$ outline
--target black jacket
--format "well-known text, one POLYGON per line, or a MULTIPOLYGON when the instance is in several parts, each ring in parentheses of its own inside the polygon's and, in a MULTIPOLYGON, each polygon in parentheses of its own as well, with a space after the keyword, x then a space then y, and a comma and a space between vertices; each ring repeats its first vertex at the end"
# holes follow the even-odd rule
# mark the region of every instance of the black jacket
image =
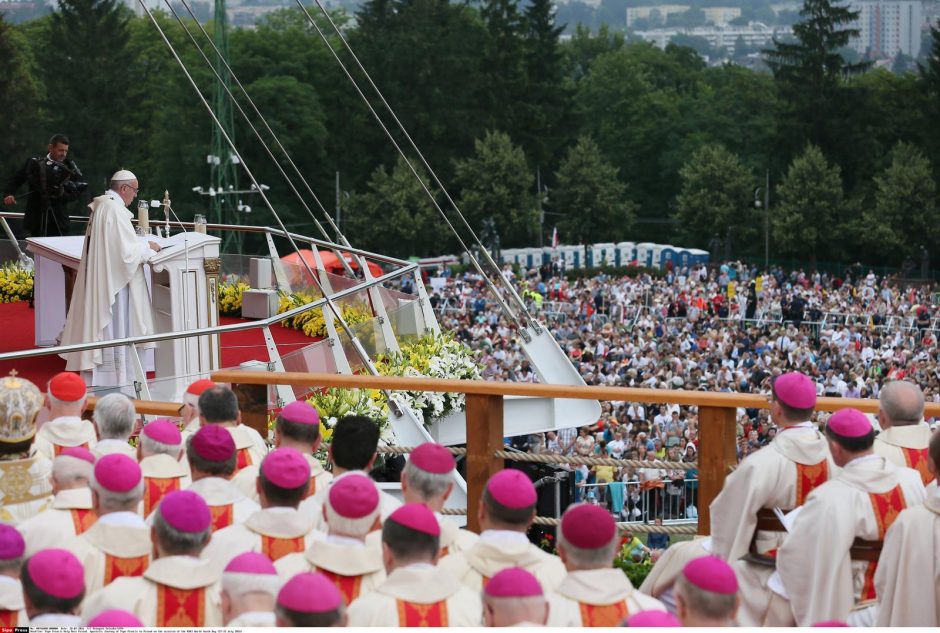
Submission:
POLYGON ((24 227, 28 236, 39 237, 67 235, 69 231, 68 204, 80 197, 82 188, 78 184, 84 180, 76 163, 67 157, 63 163, 58 163, 45 156, 37 156, 28 159, 9 181, 4 192, 4 196, 13 195, 24 183, 28 184, 29 192, 24 219, 24 227))

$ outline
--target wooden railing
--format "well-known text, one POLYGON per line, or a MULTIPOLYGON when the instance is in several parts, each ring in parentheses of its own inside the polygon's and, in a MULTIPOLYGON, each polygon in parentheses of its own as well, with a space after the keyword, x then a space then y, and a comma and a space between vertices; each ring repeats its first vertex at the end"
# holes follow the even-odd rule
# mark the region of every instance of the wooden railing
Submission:
MULTIPOLYGON (((400 391, 461 392, 466 395, 467 445, 468 527, 476 529, 476 511, 483 488, 490 475, 504 467, 503 460, 494 455, 504 447, 503 396, 519 396, 603 400, 618 402, 671 403, 697 406, 699 419, 699 498, 698 507, 699 533, 708 535, 710 528, 709 505, 721 489, 726 476, 736 463, 736 408, 770 408, 767 397, 747 394, 609 387, 555 385, 503 382, 448 380, 312 373, 220 371, 210 377, 220 383, 300 386, 313 389, 335 387, 385 389, 400 391)), ((817 400, 817 410, 830 411, 851 407, 870 413, 878 412, 878 400, 822 397, 817 400)), ((929 417, 940 416, 940 404, 929 403, 924 414, 929 417)))

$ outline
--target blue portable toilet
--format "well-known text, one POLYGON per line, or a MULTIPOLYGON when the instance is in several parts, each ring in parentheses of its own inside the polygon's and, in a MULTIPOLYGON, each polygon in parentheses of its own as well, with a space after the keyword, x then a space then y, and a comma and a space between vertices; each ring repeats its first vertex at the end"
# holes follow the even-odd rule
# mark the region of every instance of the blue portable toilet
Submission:
POLYGON ((644 242, 636 245, 636 258, 640 266, 645 267, 652 267, 653 249, 656 245, 648 242, 644 242))
POLYGON ((691 264, 707 264, 710 260, 710 254, 708 251, 700 249, 689 249, 691 264))
POLYGON ((665 269, 667 265, 667 262, 671 261, 674 268, 678 265, 679 252, 677 248, 671 245, 663 245, 659 258, 659 267, 665 269))
POLYGON ((636 244, 632 242, 621 242, 616 245, 615 258, 616 266, 628 266, 636 257, 636 244))
POLYGON ((612 243, 597 243, 588 247, 588 252, 592 254, 594 267, 609 266, 615 265, 616 244, 612 243))

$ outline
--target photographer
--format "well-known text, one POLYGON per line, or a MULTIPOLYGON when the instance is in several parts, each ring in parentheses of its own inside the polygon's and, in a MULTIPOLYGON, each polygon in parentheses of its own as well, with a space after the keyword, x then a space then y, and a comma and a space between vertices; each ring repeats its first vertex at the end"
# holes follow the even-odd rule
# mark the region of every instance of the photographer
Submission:
POLYGON ((67 235, 69 231, 68 204, 76 199, 88 187, 79 169, 73 160, 67 158, 69 147, 69 140, 65 135, 56 134, 49 141, 47 155, 29 158, 8 183, 4 193, 3 203, 8 206, 16 204, 15 192, 26 182, 29 188, 26 211, 24 217, 24 227, 27 235, 35 237, 58 236, 67 235))

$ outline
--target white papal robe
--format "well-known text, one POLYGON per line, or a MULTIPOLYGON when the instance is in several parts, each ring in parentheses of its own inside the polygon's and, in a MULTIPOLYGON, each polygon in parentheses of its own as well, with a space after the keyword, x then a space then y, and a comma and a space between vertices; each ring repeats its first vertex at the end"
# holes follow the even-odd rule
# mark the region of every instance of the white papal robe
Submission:
POLYGON ((375 590, 386 578, 381 547, 373 543, 367 543, 346 537, 327 535, 324 539, 315 541, 305 552, 289 554, 274 563, 279 574, 285 582, 298 573, 307 572, 320 572, 327 576, 340 589, 347 605, 362 595, 375 590))
MULTIPOLYGON (((256 502, 260 502, 258 495, 256 482, 259 470, 259 464, 255 463, 244 468, 237 472, 232 481, 246 497, 256 502)), ((310 497, 327 487, 333 478, 332 474, 326 471, 320 462, 313 455, 303 454, 311 468, 311 481, 307 496, 310 497)))
MULTIPOLYGON (((856 538, 871 541, 882 541, 886 530, 903 509, 921 504, 926 496, 919 474, 914 470, 896 466, 878 455, 868 455, 848 462, 838 475, 810 493, 777 557, 777 569, 798 626, 809 626, 820 621, 833 620, 847 621, 853 613, 874 605, 875 597, 874 579, 877 563, 850 559, 850 551, 856 538)), ((859 622, 863 622, 864 615, 858 614, 859 622)))
POLYGON ((876 436, 874 447, 875 453, 884 457, 896 465, 911 468, 919 472, 925 486, 936 478, 928 471, 927 462, 927 451, 932 433, 925 421, 914 425, 896 426, 885 429, 876 436))
POLYGON ((280 507, 273 507, 260 510, 252 515, 243 524, 235 524, 213 533, 211 541, 202 553, 202 558, 211 561, 214 569, 221 573, 230 560, 241 553, 252 551, 263 553, 275 562, 288 554, 305 552, 317 540, 325 538, 324 534, 315 530, 311 519, 294 508, 280 507))
POLYGON ((480 536, 479 540, 468 549, 443 558, 438 562, 441 569, 451 574, 469 588, 478 592, 482 590, 485 582, 498 572, 506 568, 516 566, 524 568, 537 577, 544 591, 554 590, 568 573, 565 567, 559 558, 545 552, 529 542, 524 532, 493 530, 486 530, 480 536))
POLYGON ((27 626, 28 620, 25 609, 22 586, 20 580, 4 575, 0 575, 0 627, 6 627, 27 626))
POLYGON ((641 586, 640 591, 661 601, 669 613, 676 614, 674 591, 674 584, 676 579, 682 572, 686 564, 698 558, 710 555, 710 537, 696 537, 692 540, 675 543, 666 549, 655 563, 641 586))
POLYGON ((50 506, 53 500, 51 479, 52 461, 37 453, 33 447, 28 457, 20 459, 0 460, 0 522, 16 525, 34 516, 50 506))
MULTIPOLYGON (((334 477, 329 481, 313 495, 308 497, 301 502, 299 510, 311 518, 314 522, 316 529, 326 533, 327 528, 323 514, 323 506, 329 493, 329 486, 336 481, 347 475, 354 473, 369 476, 363 471, 348 471, 334 477)), ((379 492, 380 516, 382 522, 395 510, 402 505, 401 501, 377 487, 379 492)))
POLYGON ((733 566, 739 578, 741 602, 736 622, 742 626, 791 626, 792 622, 789 606, 767 586, 774 569, 772 564, 763 565, 739 559, 749 554, 753 538, 756 554, 770 557, 784 543, 787 536, 783 531, 757 530, 758 511, 779 508, 787 512, 802 504, 811 490, 831 477, 836 469, 829 453, 827 440, 810 422, 781 430, 770 444, 745 458, 725 480, 722 490, 710 506, 712 551, 733 566))
POLYGON ((930 490, 924 503, 904 510, 888 530, 885 538, 883 551, 875 575, 875 585, 878 601, 878 611, 875 625, 879 627, 940 627, 940 489, 935 487, 930 490))
POLYGON ((364 594, 348 607, 348 627, 354 627, 447 627, 482 626, 482 603, 479 591, 473 591, 462 585, 443 569, 427 564, 419 564, 393 570, 385 581, 373 592, 364 594))
POLYGON ((150 528, 137 514, 128 512, 118 512, 103 515, 79 540, 80 546, 75 553, 84 566, 87 596, 121 577, 141 576, 150 565, 153 548, 150 528))
POLYGON ((63 416, 47 422, 40 427, 36 435, 34 445, 39 452, 49 459, 53 459, 66 448, 81 447, 91 450, 97 445, 97 434, 94 426, 91 421, 75 416, 63 416))
POLYGON ((30 556, 43 549, 65 547, 94 524, 97 517, 92 509, 92 494, 88 487, 61 490, 56 494, 50 507, 20 524, 17 528, 23 537, 26 544, 25 556, 30 556))
POLYGON ((221 592, 219 576, 208 561, 188 556, 170 556, 154 560, 141 577, 122 577, 87 598, 82 607, 82 617, 86 622, 103 611, 111 609, 123 609, 133 613, 148 627, 170 627, 187 629, 197 627, 222 627, 221 592))
MULTIPOLYGON (((96 342, 127 336, 133 337, 151 335, 154 331, 152 307, 142 266, 156 254, 146 242, 139 241, 131 221, 132 215, 116 192, 108 191, 90 203, 91 214, 85 237, 84 252, 79 265, 71 302, 61 340, 62 345, 96 342)), ((118 386, 131 384, 134 376, 129 363, 129 354, 125 348, 108 348, 61 354, 67 361, 66 370, 91 372, 91 384, 95 386, 118 386)), ((154 343, 140 344, 139 349, 155 348, 154 343)))
POLYGON ((206 477, 190 483, 189 489, 202 497, 209 507, 212 517, 212 528, 214 532, 234 524, 242 524, 253 514, 260 510, 260 506, 250 499, 245 497, 241 490, 234 485, 232 481, 219 477, 206 477))
POLYGON ((550 608, 547 626, 570 627, 618 627, 629 615, 646 610, 666 610, 662 602, 635 589, 621 569, 606 568, 592 570, 570 571, 548 598, 550 608))

